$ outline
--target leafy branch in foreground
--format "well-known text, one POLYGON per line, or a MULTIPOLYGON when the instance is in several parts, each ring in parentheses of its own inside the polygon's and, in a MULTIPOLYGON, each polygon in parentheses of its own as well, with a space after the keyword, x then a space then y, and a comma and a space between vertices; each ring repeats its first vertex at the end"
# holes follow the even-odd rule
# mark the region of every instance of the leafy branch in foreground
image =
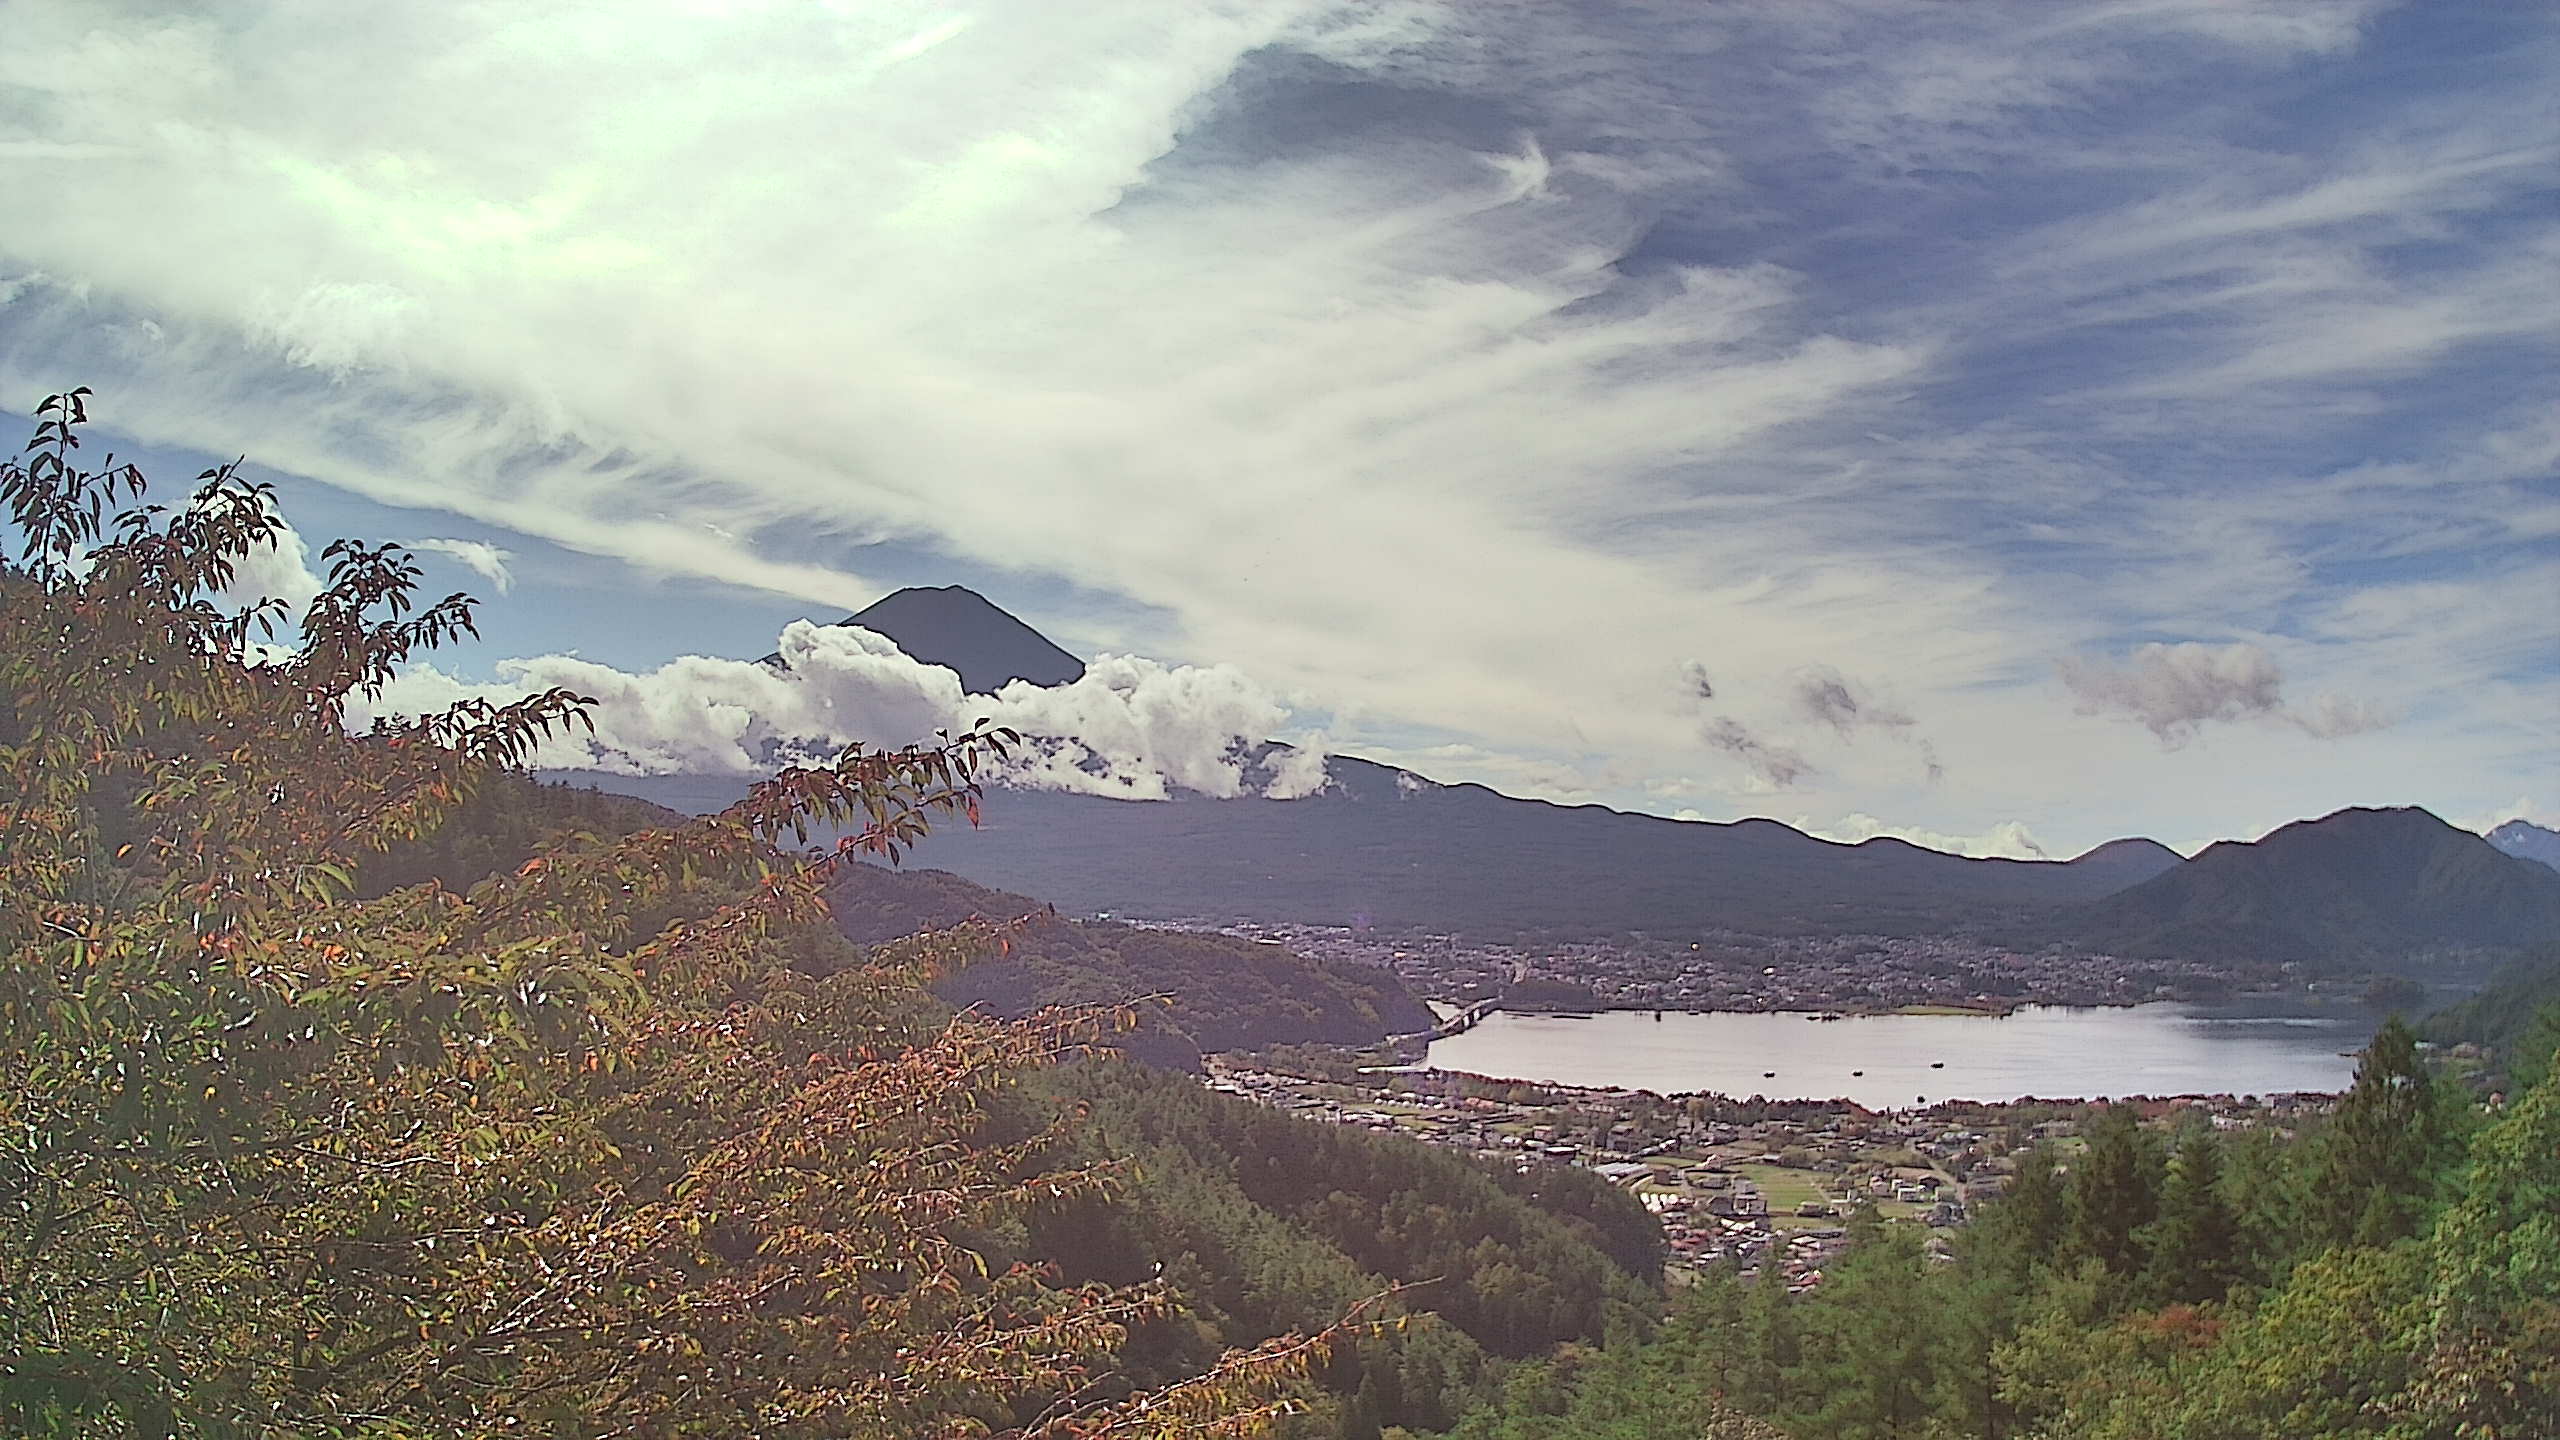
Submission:
POLYGON ((1018 1078, 1088 1033, 1089 1017, 936 1018, 917 986, 1002 936, 967 926, 858 959, 823 929, 826 878, 865 853, 894 859, 938 816, 976 816, 978 767, 1014 739, 997 729, 785 771, 722 816, 557 844, 462 891, 432 880, 366 896, 354 877, 437 834, 589 704, 563 690, 345 733, 344 710, 415 655, 474 629, 467 596, 414 605, 418 569, 396 548, 339 543, 289 654, 255 647, 278 612, 218 600, 247 557, 283 535, 270 492, 223 466, 175 509, 133 506, 145 483, 129 466, 79 467, 86 391, 48 398, 28 460, 0 466, 0 495, 18 550, 0 570, 0 1418, 13 1433, 78 1436, 583 1434, 601 1436, 1162 1436, 1250 1431, 1338 1330, 1232 1357, 1198 1379, 1136 1396, 1113 1380, 1116 1348, 1176 1299, 1159 1286, 1068 1285, 1035 1264, 989 1265, 979 1237, 1122 1183, 1114 1163, 1069 1164, 999 1113, 1018 1078))

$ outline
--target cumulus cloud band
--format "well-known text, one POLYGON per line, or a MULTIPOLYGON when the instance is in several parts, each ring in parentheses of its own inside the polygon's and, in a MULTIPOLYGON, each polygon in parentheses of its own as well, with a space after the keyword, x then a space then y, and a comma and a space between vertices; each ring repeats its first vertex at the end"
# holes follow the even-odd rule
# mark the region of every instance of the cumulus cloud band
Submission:
POLYGON ((1249 794, 1285 799, 1311 794, 1324 783, 1321 747, 1306 746, 1264 755, 1265 738, 1290 728, 1290 712, 1234 666, 1171 666, 1135 656, 1098 655, 1074 683, 1046 688, 1015 680, 992 696, 966 694, 955 671, 911 659, 886 637, 860 627, 798 621, 783 629, 777 648, 785 666, 689 655, 640 674, 561 654, 505 661, 497 683, 466 682, 425 664, 402 673, 355 723, 375 713, 423 714, 469 698, 507 699, 559 685, 596 698, 594 730, 553 735, 533 757, 539 767, 635 774, 752 774, 830 756, 850 743, 905 746, 985 720, 1021 732, 1027 743, 998 773, 1004 783, 1141 800, 1165 799, 1177 788, 1227 799, 1249 794))

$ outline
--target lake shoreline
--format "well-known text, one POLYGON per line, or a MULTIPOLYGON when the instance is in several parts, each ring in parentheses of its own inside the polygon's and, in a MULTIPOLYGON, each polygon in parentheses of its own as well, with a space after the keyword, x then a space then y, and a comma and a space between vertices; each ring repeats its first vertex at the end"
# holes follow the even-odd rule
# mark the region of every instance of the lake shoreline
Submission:
POLYGON ((2116 1006, 2018 1006, 2002 1014, 1937 1007, 1914 1013, 1598 1010, 1492 1011, 1408 1053, 1417 1066, 1489 1079, 1587 1089, 1848 1103, 1872 1110, 1903 1110, 1947 1100, 1992 1103, 2143 1097, 2336 1093, 2346 1088, 2374 1017, 2340 1007, 2285 1006, 2294 1013, 2265 1015, 2262 998, 2240 1014, 2168 1000, 2116 1006), (1932 1021, 2000 1019, 1999 1026, 1949 1028, 1932 1021))
POLYGON ((2241 991, 2210 998, 2193 994, 2062 1002, 2022 997, 1976 997, 1910 1002, 1896 1006, 1840 1005, 1816 1010, 1795 1006, 1693 1008, 1627 1003, 1598 998, 1572 1003, 1506 1000, 1499 997, 1462 1002, 1433 998, 1426 1003, 1454 1014, 1463 1010, 1556 1018, 1585 1018, 1624 1013, 1679 1015, 1789 1015, 1849 1019, 1895 1016, 1967 1018, 2004 1018, 2026 1009, 2130 1010, 2157 1004, 2177 1004, 2233 1018, 2336 1017, 2365 1013, 2360 1003, 2300 986, 2286 989, 2241 991))

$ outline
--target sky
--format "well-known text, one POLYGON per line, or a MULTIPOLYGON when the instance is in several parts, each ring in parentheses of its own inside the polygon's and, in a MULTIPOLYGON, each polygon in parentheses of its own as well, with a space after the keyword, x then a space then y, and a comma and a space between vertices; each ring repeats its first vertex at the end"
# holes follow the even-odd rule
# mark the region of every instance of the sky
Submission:
POLYGON ((308 588, 319 545, 342 533, 412 543, 431 583, 482 597, 485 635, 394 684, 387 708, 573 681, 604 702, 585 762, 623 769, 745 768, 795 743, 902 740, 982 713, 1085 744, 1026 782, 1237 793, 1234 741, 1269 736, 1522 794, 1715 820, 1763 814, 1841 839, 1886 833, 1976 853, 2065 855, 2127 833, 2190 849, 2353 804, 2417 804, 2474 827, 2560 812, 2560 9, 2361 0, 1625 0, 901 3, 339 4, 9 0, 0 73, 0 404, 92 385, 102 437, 171 487, 221 459, 275 482, 306 552, 270 557, 274 589, 308 588), (1073 693, 979 698, 832 620, 903 584, 972 586, 1097 665, 1073 693), (746 663, 782 644, 807 662, 783 679, 746 663))

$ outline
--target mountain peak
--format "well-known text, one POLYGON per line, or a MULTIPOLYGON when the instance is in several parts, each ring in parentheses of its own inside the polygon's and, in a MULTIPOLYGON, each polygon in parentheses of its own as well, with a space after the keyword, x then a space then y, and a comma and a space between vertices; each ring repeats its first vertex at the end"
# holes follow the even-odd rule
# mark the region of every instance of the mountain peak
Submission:
POLYGON ((2519 818, 2505 822, 2487 833, 2488 842, 2506 854, 2540 862, 2560 870, 2560 832, 2519 818))
POLYGON ((2179 863, 2183 858, 2173 849, 2147 837, 2132 836, 2118 838, 2103 842, 2070 859, 2067 863, 2077 863, 2107 859, 2127 858, 2161 862, 2164 866, 2179 863))
POLYGON ((1016 679, 1045 687, 1071 683, 1084 675, 1084 662, 976 591, 960 585, 901 588, 836 624, 864 628, 886 637, 914 660, 955 670, 968 693, 991 694, 1016 679))
POLYGON ((2121 837, 2098 845, 2065 862, 2071 867, 2094 875, 2103 874, 2122 887, 2131 887, 2175 868, 2184 861, 2177 851, 2146 837, 2121 837))
POLYGON ((2560 931, 2560 883, 2550 871, 2502 853, 2482 838, 2417 807, 2356 807, 2285 825, 2254 842, 2221 841, 2179 867, 2086 908, 2079 935, 2105 949, 2126 955, 2235 954, 2337 965, 2368 961, 2402 962, 2453 947, 2515 949, 2560 931))

